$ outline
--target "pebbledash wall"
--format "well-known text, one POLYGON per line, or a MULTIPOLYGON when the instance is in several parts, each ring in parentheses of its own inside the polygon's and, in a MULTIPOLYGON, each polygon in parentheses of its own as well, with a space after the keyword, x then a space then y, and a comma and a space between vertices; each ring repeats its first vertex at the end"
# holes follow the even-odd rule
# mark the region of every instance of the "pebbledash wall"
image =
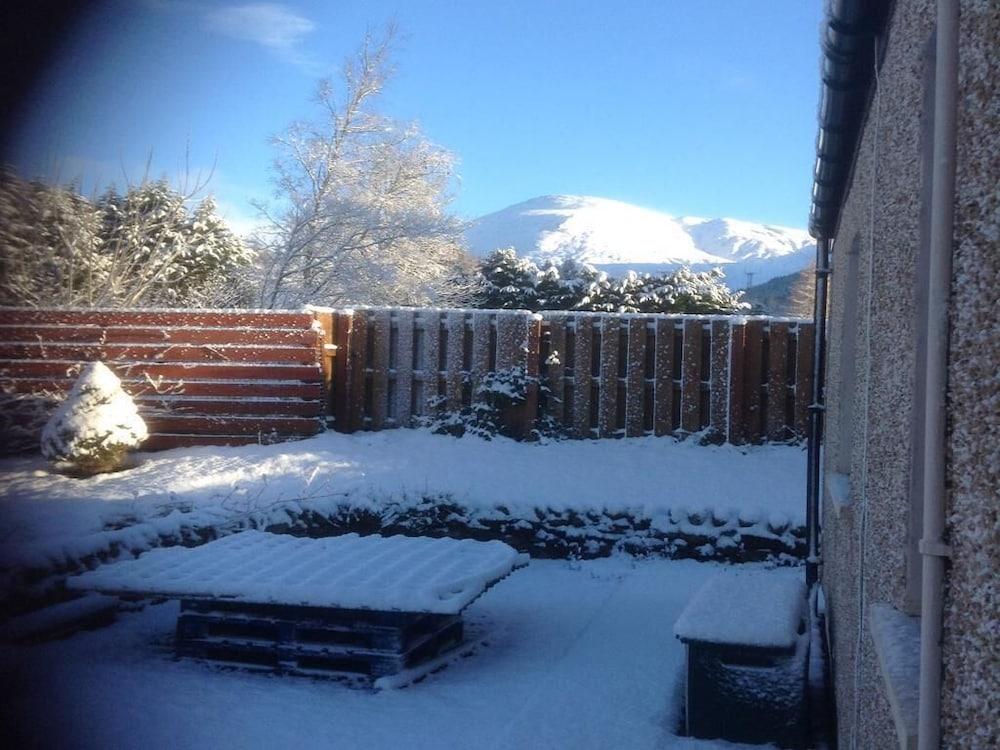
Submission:
MULTIPOLYGON (((908 615, 919 615, 919 555, 915 548, 920 535, 922 393, 915 374, 922 368, 920 338, 926 318, 926 302, 918 291, 926 274, 935 5, 929 0, 897 0, 882 40, 886 47, 877 75, 877 90, 868 108, 834 242, 827 376, 827 409, 822 580, 828 601, 840 747, 894 748, 914 740, 897 726, 870 630, 870 608, 883 602, 908 615)), ((952 553, 946 576, 943 652, 942 745, 951 748, 997 747, 1000 730, 1000 613, 996 590, 1000 569, 1000 469, 997 452, 1000 444, 1000 202, 997 186, 1000 175, 1000 6, 992 0, 961 1, 956 218, 950 317, 947 460, 947 533, 952 553)))

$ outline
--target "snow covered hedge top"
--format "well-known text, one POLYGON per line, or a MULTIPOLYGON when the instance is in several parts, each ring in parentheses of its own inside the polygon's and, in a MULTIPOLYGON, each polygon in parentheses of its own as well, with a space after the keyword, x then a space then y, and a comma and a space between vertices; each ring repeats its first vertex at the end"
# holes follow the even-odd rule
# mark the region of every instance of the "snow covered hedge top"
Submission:
POLYGON ((790 649, 795 645, 802 616, 806 590, 803 581, 783 571, 741 572, 721 573, 709 579, 691 600, 674 625, 674 635, 684 642, 692 641, 725 645, 783 649, 790 649))
POLYGON ((520 553, 500 541, 481 542, 446 538, 361 536, 354 534, 317 539, 250 531, 222 538, 195 548, 172 547, 155 549, 137 558, 104 566, 67 580, 69 588, 120 593, 137 593, 189 598, 221 598, 248 602, 408 612, 458 613, 490 586, 524 562, 520 553))

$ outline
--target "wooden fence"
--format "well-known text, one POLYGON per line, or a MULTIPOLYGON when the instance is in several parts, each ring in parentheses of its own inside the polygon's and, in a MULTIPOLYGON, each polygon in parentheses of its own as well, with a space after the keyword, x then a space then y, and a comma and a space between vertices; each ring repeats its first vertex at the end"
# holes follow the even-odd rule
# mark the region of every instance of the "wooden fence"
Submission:
POLYGON ((315 434, 326 418, 340 432, 412 426, 417 417, 468 406, 486 374, 519 367, 546 387, 530 386, 524 407, 510 417, 524 433, 538 415, 548 415, 577 438, 688 434, 709 429, 717 439, 737 443, 793 439, 805 435, 811 383, 812 323, 770 318, 424 309, 412 308, 368 308, 356 310, 274 311, 108 311, 0 309, 0 391, 5 395, 4 442, 13 445, 12 424, 35 446, 40 424, 17 412, 68 390, 83 362, 99 359, 109 364, 138 403, 152 435, 145 448, 261 442, 315 434))
POLYGON ((0 387, 5 395, 5 448, 18 439, 37 442, 38 423, 32 423, 32 414, 49 395, 59 396, 71 386, 83 362, 102 360, 118 374, 126 391, 135 398, 152 434, 144 448, 153 450, 184 445, 240 444, 316 434, 324 417, 323 336, 312 313, 279 311, 111 311, 0 309, 0 387))
POLYGON ((665 315, 627 315, 584 313, 373 308, 316 313, 337 353, 332 373, 331 409, 335 429, 348 432, 410 426, 416 417, 441 409, 456 410, 469 403, 484 375, 519 366, 546 385, 547 389, 530 388, 521 418, 527 424, 537 414, 548 414, 578 438, 684 434, 710 429, 716 437, 736 444, 798 438, 805 434, 811 386, 812 322, 772 318, 665 315))

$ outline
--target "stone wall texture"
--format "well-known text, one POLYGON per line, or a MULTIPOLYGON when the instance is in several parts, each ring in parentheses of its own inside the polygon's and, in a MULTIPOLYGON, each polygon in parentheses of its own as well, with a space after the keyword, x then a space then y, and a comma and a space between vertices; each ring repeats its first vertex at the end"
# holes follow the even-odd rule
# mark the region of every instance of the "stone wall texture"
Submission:
POLYGON ((1000 747, 1000 606, 997 595, 997 581, 1000 576, 1000 4, 995 0, 974 0, 961 3, 960 34, 960 83, 955 244, 950 322, 948 409, 948 535, 953 554, 947 581, 944 625, 943 744, 947 747, 975 748, 1000 747))
POLYGON ((928 0, 899 0, 887 33, 876 93, 869 106, 835 240, 832 266, 827 393, 828 412, 824 461, 828 472, 835 466, 850 476, 851 502, 841 508, 825 502, 822 579, 829 606, 839 745, 849 749, 857 735, 857 747, 890 749, 899 745, 866 617, 871 603, 885 602, 904 609, 907 531, 911 467, 917 301, 916 264, 920 243, 925 93, 925 51, 933 26, 933 4, 928 0), (854 383, 852 388, 841 365, 851 333, 846 329, 854 305, 854 383), (847 279, 850 252, 856 252, 857 278, 847 279))
MULTIPOLYGON (((907 583, 907 546, 912 543, 910 485, 915 465, 914 418, 921 405, 915 392, 916 340, 921 329, 917 274, 921 243, 926 241, 926 208, 932 109, 934 1, 898 0, 886 33, 877 89, 869 107, 835 241, 831 281, 825 469, 849 474, 851 491, 848 504, 824 503, 823 582, 829 606, 840 747, 890 748, 899 746, 866 618, 871 604, 884 601, 903 611, 919 612, 907 583), (855 352, 853 384, 846 370, 852 332, 855 352), (856 252, 856 279, 848 279, 851 252, 856 252)), ((1000 546, 998 446, 1000 442, 1000 187, 1000 118, 997 88, 1000 74, 1000 5, 993 0, 970 0, 961 4, 958 186, 949 355, 948 531, 954 554, 947 576, 944 652, 943 745, 947 747, 996 747, 1000 700, 1000 623, 996 595, 1000 546)))

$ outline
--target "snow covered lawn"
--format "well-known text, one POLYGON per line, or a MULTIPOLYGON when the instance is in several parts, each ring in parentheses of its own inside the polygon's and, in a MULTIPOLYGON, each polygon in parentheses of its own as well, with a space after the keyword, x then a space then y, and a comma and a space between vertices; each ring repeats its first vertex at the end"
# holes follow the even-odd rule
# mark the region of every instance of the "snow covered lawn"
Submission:
MULTIPOLYGON (((0 652, 8 697, 0 711, 19 733, 11 747, 138 748, 408 748, 504 748, 676 748, 684 750, 733 750, 736 745, 675 737, 678 707, 674 696, 684 651, 673 635, 673 623, 690 597, 709 576, 726 568, 716 564, 620 557, 580 562, 538 560, 489 591, 467 609, 467 646, 450 666, 407 688, 372 693, 333 682, 225 669, 174 658, 169 647, 178 610, 176 601, 149 606, 142 611, 122 614, 114 625, 56 642, 0 652)), ((775 569, 768 576, 800 576, 800 570, 775 569)), ((316 440, 315 449, 344 441, 316 440)))
POLYGON ((504 439, 452 438, 415 429, 348 435, 330 432, 307 440, 264 446, 192 448, 140 455, 135 469, 78 480, 56 473, 40 457, 0 460, 0 519, 3 531, 0 567, 44 566, 79 560, 114 543, 139 551, 155 543, 156 538, 186 528, 213 527, 252 517, 263 524, 288 521, 288 512, 331 512, 346 504, 379 512, 388 503, 417 503, 426 498, 444 498, 487 517, 502 505, 513 517, 534 518, 534 509, 624 511, 677 526, 670 511, 718 512, 734 527, 736 518, 795 526, 803 523, 805 453, 796 446, 702 446, 665 437, 524 444, 504 439))

